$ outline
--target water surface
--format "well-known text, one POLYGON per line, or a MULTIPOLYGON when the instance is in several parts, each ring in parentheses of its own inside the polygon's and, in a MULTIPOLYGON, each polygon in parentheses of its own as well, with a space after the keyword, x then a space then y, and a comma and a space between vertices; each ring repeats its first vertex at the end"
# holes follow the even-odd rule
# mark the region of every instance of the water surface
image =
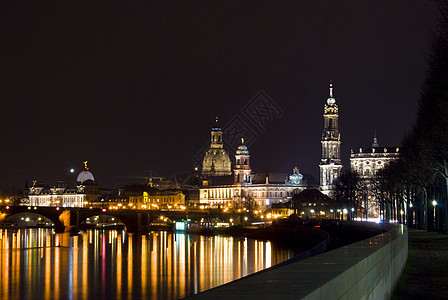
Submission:
POLYGON ((71 238, 68 234, 56 234, 50 229, 39 229, 22 229, 15 232, 8 230, 0 230, 0 299, 177 299, 203 291, 269 267, 290 258, 294 255, 293 250, 279 247, 268 241, 259 241, 251 239, 219 236, 204 236, 192 234, 172 233, 164 231, 154 232, 144 235, 129 235, 122 231, 89 230, 71 238))

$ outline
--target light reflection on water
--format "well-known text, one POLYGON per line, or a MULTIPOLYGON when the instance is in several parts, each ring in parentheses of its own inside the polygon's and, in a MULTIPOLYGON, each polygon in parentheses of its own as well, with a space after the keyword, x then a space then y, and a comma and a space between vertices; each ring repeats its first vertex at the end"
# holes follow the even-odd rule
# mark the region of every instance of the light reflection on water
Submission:
POLYGON ((169 233, 165 231, 152 232, 146 235, 128 235, 124 232, 91 230, 72 237, 67 234, 54 234, 51 229, 22 229, 15 232, 8 230, 0 230, 0 299, 177 299, 203 291, 269 267, 293 256, 292 250, 277 247, 272 243, 250 239, 218 236, 203 236, 192 234, 169 233))

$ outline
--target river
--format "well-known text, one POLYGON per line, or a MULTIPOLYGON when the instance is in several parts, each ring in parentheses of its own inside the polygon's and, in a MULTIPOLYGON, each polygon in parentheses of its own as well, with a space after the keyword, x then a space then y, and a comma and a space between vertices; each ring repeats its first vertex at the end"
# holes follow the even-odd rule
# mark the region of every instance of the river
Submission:
POLYGON ((74 236, 67 234, 55 234, 52 229, 34 228, 35 229, 0 230, 0 299, 179 299, 214 287, 269 267, 288 259, 294 255, 293 250, 278 246, 268 241, 260 241, 252 239, 226 236, 203 236, 194 234, 176 233, 157 231, 142 235, 130 235, 122 231, 89 230, 74 236))

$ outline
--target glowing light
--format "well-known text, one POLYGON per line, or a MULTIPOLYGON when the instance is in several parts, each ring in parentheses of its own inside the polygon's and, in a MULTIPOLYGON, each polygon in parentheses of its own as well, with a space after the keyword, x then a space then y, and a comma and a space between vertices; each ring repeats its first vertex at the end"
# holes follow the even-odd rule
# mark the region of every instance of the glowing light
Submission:
POLYGON ((106 208, 104 208, 103 207, 102 212, 106 212, 106 208))
POLYGON ((59 211, 61 209, 59 207, 55 207, 57 208, 55 209, 59 211))
POLYGON ((248 219, 247 215, 245 218, 244 216, 244 220, 247 221, 248 219))
POLYGON ((347 214, 348 210, 347 209, 343 209, 343 213, 346 214, 347 214))
POLYGON ((437 205, 437 201, 435 200, 432 201, 433 206, 436 206, 437 205))
POLYGON ((310 211, 311 213, 315 213, 314 209, 311 209, 310 211))
POLYGON ((74 173, 75 171, 72 167, 70 170, 70 173, 74 173))

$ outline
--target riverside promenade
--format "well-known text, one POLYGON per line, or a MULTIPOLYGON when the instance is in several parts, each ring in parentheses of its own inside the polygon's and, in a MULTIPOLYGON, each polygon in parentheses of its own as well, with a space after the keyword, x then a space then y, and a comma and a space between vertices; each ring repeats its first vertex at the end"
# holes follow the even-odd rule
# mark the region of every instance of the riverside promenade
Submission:
POLYGON ((408 229, 408 261, 397 288, 392 299, 448 299, 448 235, 440 234, 433 232, 427 232, 422 230, 408 229))

